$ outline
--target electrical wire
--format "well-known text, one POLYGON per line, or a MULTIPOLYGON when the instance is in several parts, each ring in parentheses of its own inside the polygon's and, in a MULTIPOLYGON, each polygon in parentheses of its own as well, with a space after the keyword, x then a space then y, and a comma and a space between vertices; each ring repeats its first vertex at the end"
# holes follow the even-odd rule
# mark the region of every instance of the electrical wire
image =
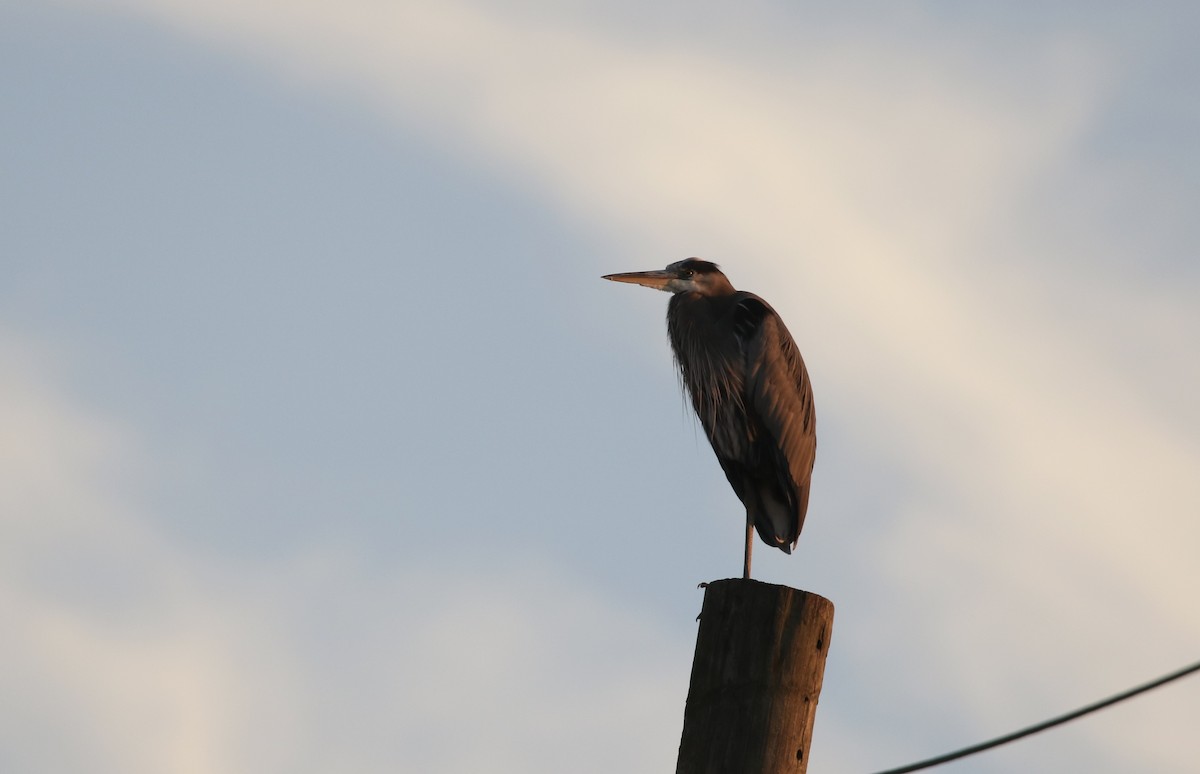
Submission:
POLYGON ((1115 704, 1193 673, 1200 671, 1200 661, 1149 682, 1059 716, 997 738, 949 753, 907 765, 878 772, 875 774, 903 774, 929 768, 966 757, 1051 728, 1115 704))

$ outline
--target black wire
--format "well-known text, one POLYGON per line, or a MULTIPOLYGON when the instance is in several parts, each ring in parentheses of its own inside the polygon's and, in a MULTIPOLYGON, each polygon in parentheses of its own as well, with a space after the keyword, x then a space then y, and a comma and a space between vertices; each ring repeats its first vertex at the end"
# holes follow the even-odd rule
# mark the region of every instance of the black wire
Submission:
POLYGON ((877 772, 877 774, 904 774, 936 766, 996 747, 1059 725, 1120 702, 1200 670, 1200 661, 1152 681, 1065 714, 1003 736, 946 754, 900 767, 877 772))

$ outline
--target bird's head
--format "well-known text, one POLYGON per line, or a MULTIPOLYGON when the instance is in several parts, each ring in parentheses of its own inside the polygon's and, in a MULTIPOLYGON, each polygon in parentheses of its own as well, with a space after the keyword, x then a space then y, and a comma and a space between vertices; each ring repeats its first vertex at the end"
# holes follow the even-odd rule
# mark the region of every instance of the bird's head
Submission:
POLYGON ((612 281, 636 284, 676 294, 683 293, 696 293, 706 296, 717 296, 734 292, 732 286, 716 264, 697 258, 689 258, 669 265, 663 270, 622 273, 606 275, 602 277, 612 281))

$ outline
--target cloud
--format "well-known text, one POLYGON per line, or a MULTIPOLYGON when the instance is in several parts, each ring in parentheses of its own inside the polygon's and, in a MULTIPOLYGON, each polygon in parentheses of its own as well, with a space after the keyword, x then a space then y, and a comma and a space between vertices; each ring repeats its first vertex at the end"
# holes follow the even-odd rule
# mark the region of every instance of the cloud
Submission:
POLYGON ((0 647, 4 761, 15 770, 84 770, 96 772, 387 771, 415 766, 428 772, 550 770, 566 766, 581 772, 647 771, 671 764, 688 661, 653 622, 625 612, 586 588, 547 581, 569 577, 562 569, 506 566, 442 567, 431 565, 374 570, 353 547, 325 546, 279 559, 239 563, 179 542, 159 530, 140 493, 141 479, 155 471, 134 431, 82 404, 65 389, 45 350, 7 334, 0 339, 0 454, 8 483, 0 493, 3 560, 0 564, 0 605, 9 631, 0 647))
POLYGON ((8 484, 0 492, 0 520, 4 557, 0 565, 0 600, 11 628, 3 644, 4 721, 6 753, 21 770, 88 769, 98 771, 228 771, 222 742, 246 702, 248 686, 283 688, 270 658, 254 664, 254 680, 244 680, 240 663, 259 636, 248 611, 205 588, 203 567, 153 528, 139 496, 154 468, 129 428, 82 405, 61 386, 65 361, 44 347, 5 333, 0 339, 0 409, 6 429, 0 448, 8 484))
MULTIPOLYGON (((1056 209, 1055 195, 1086 201, 1096 176, 1119 193, 1127 170, 1085 156, 1086 135, 1115 98, 1113 70, 1121 65, 1100 40, 1054 29, 1031 39, 957 39, 963 28, 934 20, 894 37, 882 26, 829 40, 797 28, 796 43, 781 54, 706 50, 681 36, 657 44, 567 16, 502 13, 474 3, 127 2, 123 6, 312 88, 358 96, 386 116, 530 192, 629 255, 679 257, 694 250, 725 262, 736 281, 766 294, 794 328, 815 375, 822 415, 836 417, 846 445, 870 451, 879 468, 830 470, 813 504, 837 512, 874 474, 906 481, 881 514, 843 513, 844 542, 830 544, 833 557, 869 557, 855 577, 868 589, 903 589, 906 605, 887 605, 882 591, 863 594, 839 638, 871 670, 863 642, 871 632, 914 633, 903 654, 913 676, 939 675, 955 688, 916 699, 920 709, 983 730, 1072 694, 1087 701, 1101 674, 1143 680, 1142 666, 1173 667, 1198 633, 1190 595, 1200 441, 1191 387, 1198 377, 1193 352, 1200 320, 1191 298, 1139 273, 1104 268, 1137 263, 1137 257, 1109 254, 1053 217, 1032 218, 1030 208, 1056 209), (1045 646, 1013 653, 1008 645, 1018 624, 1043 634, 1045 646)), ((477 684, 501 707, 505 694, 465 645, 479 638, 497 644, 489 656, 528 676, 550 598, 528 607, 511 599, 480 604, 461 587, 441 601, 454 612, 448 619, 427 610, 407 653, 421 661, 441 652, 472 670, 409 722, 446 735, 477 684), (525 626, 506 631, 489 611, 498 608, 525 626)), ((1156 712, 1132 719, 1121 735, 1083 730, 1089 745, 1118 761, 1139 760, 1161 729, 1156 712)), ((510 719, 478 710, 487 745, 455 751, 454 765, 484 766, 476 751, 518 734, 510 719)), ((879 691, 920 691, 874 650, 879 691)), ((1186 770, 1190 757, 1178 744, 1161 753, 1161 770, 1186 770)), ((1079 217, 1100 233, 1113 228, 1086 207, 1079 217)), ((1130 211, 1155 205, 1116 194, 1130 211)), ((610 714, 623 714, 622 698, 608 697, 610 714)), ((159 539, 128 527, 147 546, 159 539)))

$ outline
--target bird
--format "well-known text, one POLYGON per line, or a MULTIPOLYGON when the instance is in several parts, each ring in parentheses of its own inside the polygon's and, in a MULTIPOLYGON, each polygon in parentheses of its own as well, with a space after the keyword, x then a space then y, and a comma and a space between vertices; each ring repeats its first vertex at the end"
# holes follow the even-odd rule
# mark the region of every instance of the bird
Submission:
POLYGON ((816 422, 812 386, 800 352, 779 314, 757 294, 736 290, 717 264, 694 257, 669 264, 665 269, 603 275, 603 280, 635 284, 671 293, 666 315, 668 335, 680 378, 726 478, 746 509, 743 578, 750 579, 754 532, 768 545, 790 554, 796 545, 807 513, 816 448, 816 422))

